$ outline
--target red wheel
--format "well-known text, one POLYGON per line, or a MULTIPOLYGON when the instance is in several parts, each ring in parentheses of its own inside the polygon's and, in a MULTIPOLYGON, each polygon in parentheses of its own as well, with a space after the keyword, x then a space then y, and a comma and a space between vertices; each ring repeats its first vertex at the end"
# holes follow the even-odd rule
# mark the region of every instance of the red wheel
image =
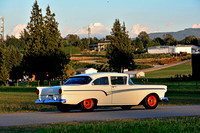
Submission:
POLYGON ((84 111, 93 111, 96 106, 96 102, 92 99, 87 99, 81 102, 81 110, 84 111))
POLYGON ((158 100, 157 95, 153 94, 151 94, 147 96, 144 100, 143 104, 146 109, 155 109, 156 108, 158 104, 158 100))

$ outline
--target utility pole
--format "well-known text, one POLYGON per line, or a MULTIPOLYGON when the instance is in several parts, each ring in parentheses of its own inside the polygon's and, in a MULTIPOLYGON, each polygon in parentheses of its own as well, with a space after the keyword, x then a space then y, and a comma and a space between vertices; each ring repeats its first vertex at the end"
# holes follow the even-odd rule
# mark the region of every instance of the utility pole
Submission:
POLYGON ((88 25, 88 39, 89 41, 88 42, 90 47, 90 39, 91 29, 88 25))
POLYGON ((3 37, 1 38, 3 43, 4 39, 4 30, 5 32, 4 27, 4 20, 5 18, 4 17, 0 17, 0 19, 2 20, 1 31, 0 32, 2 36, 3 37))

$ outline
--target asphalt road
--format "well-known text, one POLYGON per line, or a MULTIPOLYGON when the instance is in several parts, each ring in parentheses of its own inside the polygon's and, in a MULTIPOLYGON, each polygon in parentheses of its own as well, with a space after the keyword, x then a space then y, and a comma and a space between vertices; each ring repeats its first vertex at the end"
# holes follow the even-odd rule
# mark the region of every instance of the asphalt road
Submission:
POLYGON ((146 110, 142 107, 134 107, 130 110, 123 110, 115 108, 107 109, 97 109, 93 111, 95 112, 81 112, 77 110, 65 113, 59 112, 60 111, 50 112, 42 112, 22 113, 2 114, 0 114, 0 126, 12 126, 19 125, 40 124, 49 123, 62 122, 83 121, 107 120, 121 119, 134 118, 146 118, 165 117, 186 116, 200 116, 200 105, 193 105, 189 106, 177 106, 157 107, 156 109, 152 110, 146 110))

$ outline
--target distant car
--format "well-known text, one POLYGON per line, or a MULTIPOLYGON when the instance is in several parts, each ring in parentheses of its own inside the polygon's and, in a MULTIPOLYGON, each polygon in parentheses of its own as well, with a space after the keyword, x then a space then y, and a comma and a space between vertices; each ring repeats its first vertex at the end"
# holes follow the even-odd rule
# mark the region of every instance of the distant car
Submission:
POLYGON ((63 86, 47 87, 37 87, 37 94, 39 95, 39 99, 37 99, 35 103, 44 104, 49 104, 57 106, 58 110, 63 111, 61 112, 66 112, 70 110, 74 107, 79 107, 83 111, 93 111, 96 107, 103 106, 118 106, 124 109, 129 109, 135 105, 143 104, 146 109, 155 109, 157 106, 159 101, 168 101, 168 97, 164 97, 167 90, 167 86, 163 85, 137 85, 132 82, 128 74, 120 73, 95 73, 91 74, 84 74, 76 75, 72 77, 65 82, 63 86))

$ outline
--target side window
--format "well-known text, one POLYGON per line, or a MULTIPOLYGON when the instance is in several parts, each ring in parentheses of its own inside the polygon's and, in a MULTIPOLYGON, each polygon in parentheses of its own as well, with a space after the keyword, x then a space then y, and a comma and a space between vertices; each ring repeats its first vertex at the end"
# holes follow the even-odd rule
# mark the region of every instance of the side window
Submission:
POLYGON ((93 83, 93 85, 109 85, 108 78, 109 77, 103 77, 96 79, 93 83))
POLYGON ((122 77, 112 76, 111 79, 111 84, 114 85, 125 85, 127 81, 127 77, 122 77))

